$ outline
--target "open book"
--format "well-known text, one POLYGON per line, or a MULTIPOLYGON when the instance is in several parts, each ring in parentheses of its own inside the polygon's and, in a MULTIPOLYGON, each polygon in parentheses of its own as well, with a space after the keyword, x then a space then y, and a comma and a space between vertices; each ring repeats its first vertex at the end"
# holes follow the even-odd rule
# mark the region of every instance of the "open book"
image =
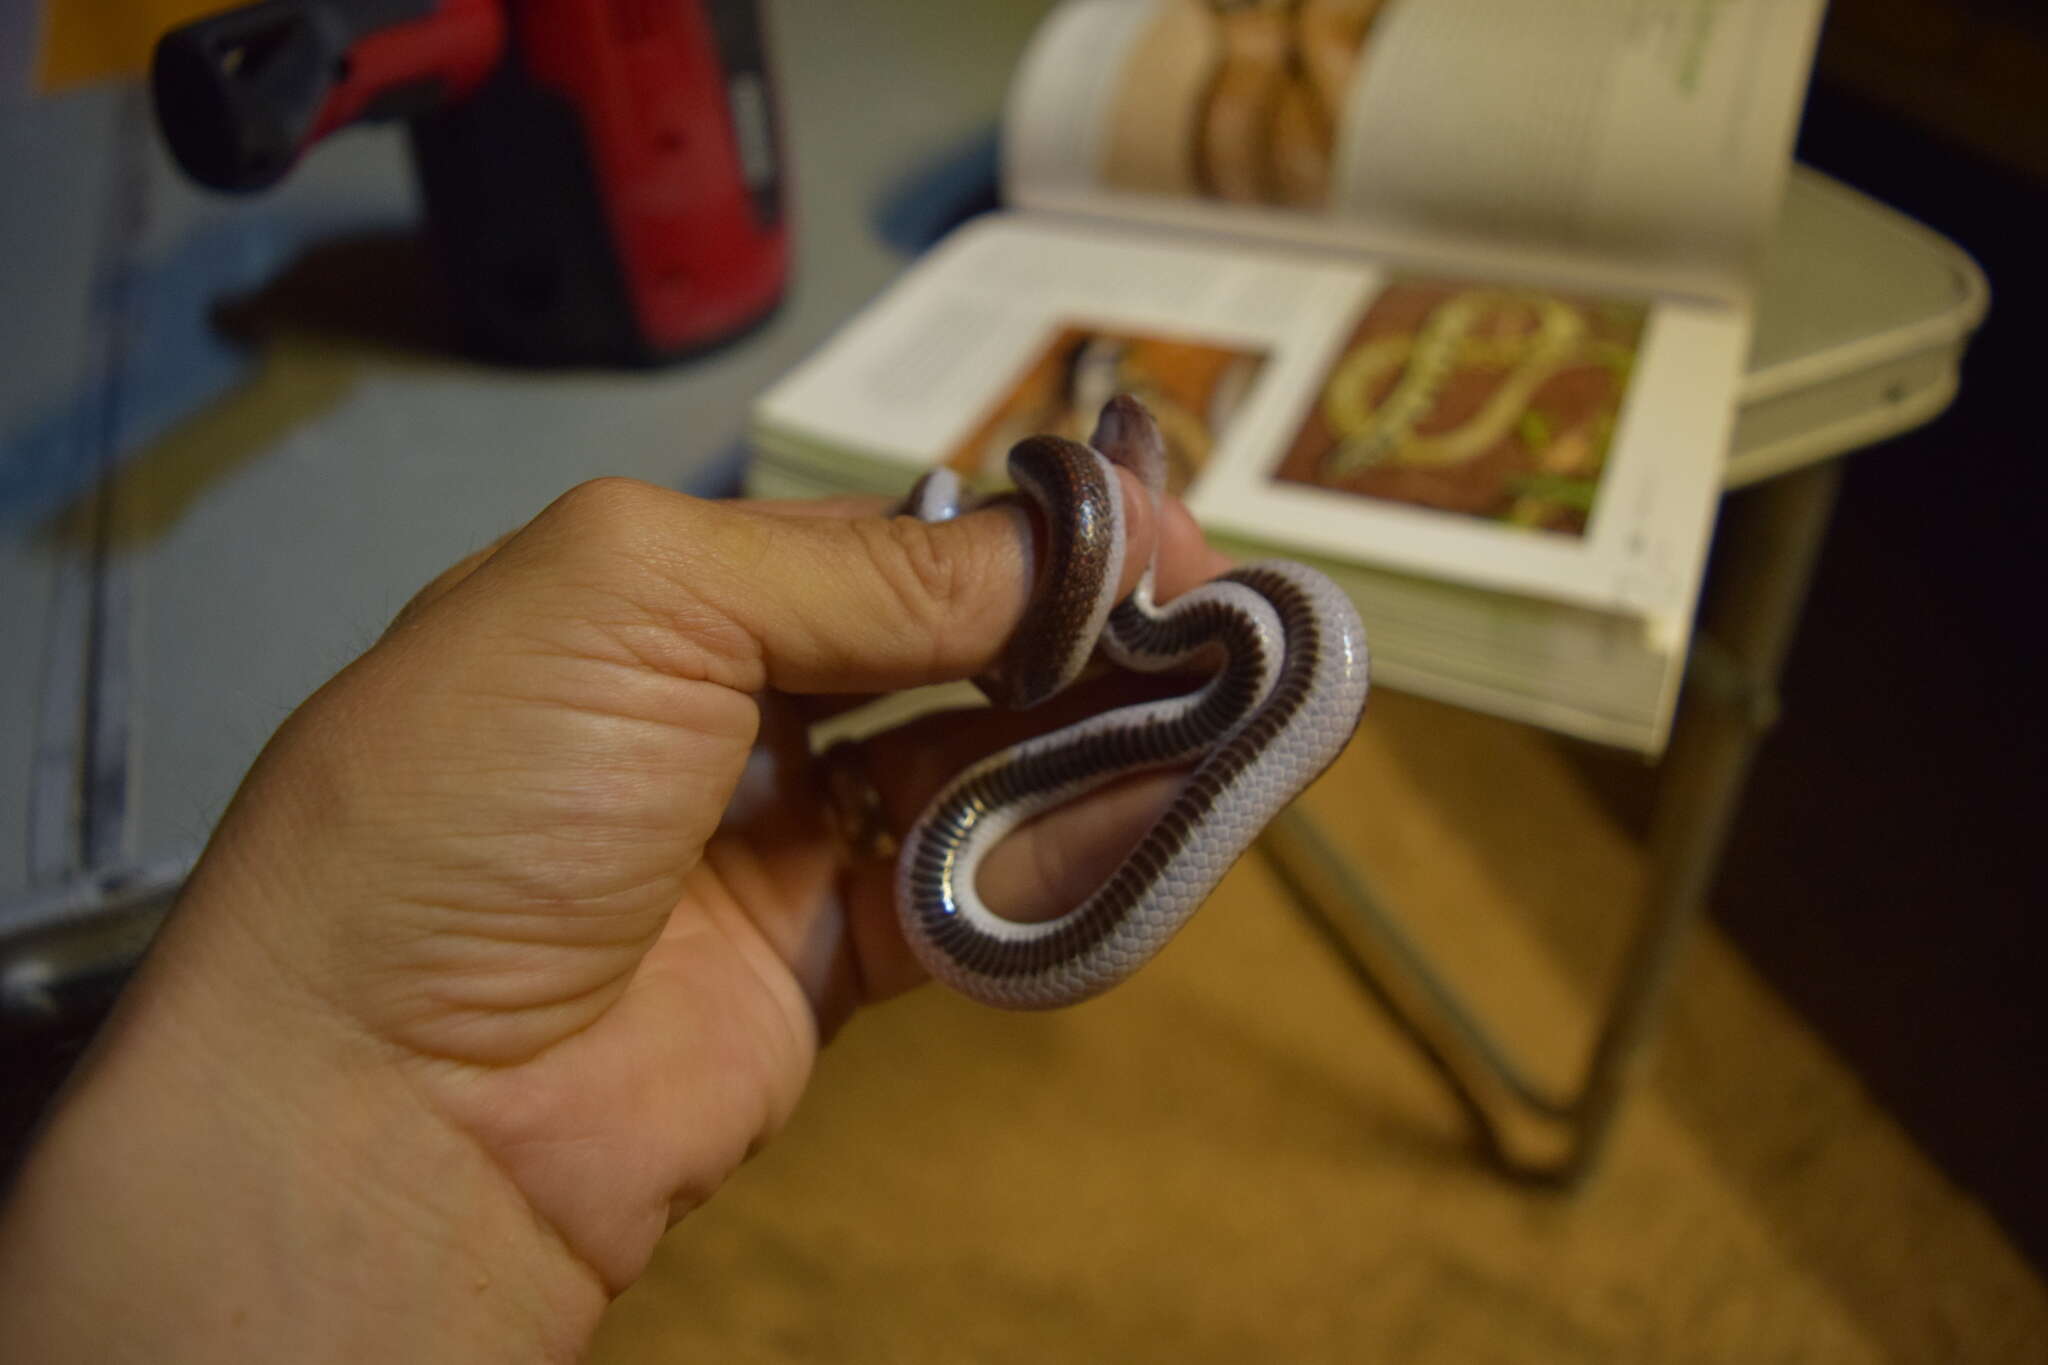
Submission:
POLYGON ((1683 666, 1749 332, 1756 266, 1781 193, 1820 18, 1818 0, 1073 0, 1049 16, 1017 73, 1003 127, 1004 210, 961 227, 756 406, 751 491, 764 496, 899 490, 937 461, 999 486, 1007 447, 1033 431, 1084 436, 1110 393, 1132 391, 1158 415, 1172 448, 1176 487, 1217 543, 1243 557, 1287 556, 1317 564, 1354 596, 1371 633, 1377 677, 1389 685, 1650 753, 1663 747, 1683 666))

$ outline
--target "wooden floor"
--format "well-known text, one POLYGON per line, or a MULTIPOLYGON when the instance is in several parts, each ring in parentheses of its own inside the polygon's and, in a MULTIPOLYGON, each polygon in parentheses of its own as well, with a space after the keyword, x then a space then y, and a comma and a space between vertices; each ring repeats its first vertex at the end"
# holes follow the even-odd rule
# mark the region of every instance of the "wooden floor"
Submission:
MULTIPOLYGON (((1777 996, 1711 930, 1690 951, 1653 1064, 1597 1180, 1573 1197, 1507 1184, 1474 1160, 1469 1132, 1438 1080, 1250 858, 1173 948, 1133 983, 1099 1002, 1055 1016, 1003 1016, 929 989, 858 1019, 828 1052, 794 1125, 707 1208, 672 1232, 650 1274, 613 1308, 596 1353, 600 1361, 1371 1361, 1375 1362, 1790 1361, 2037 1361, 2048 1334, 2048 1292, 1984 1212, 1941 1176, 1777 996)), ((1380 890, 1553 1075, 1564 1076, 1621 943, 1642 857, 1564 749, 1535 732, 1383 692, 1351 752, 1311 796, 1324 820, 1344 828, 1380 890)))

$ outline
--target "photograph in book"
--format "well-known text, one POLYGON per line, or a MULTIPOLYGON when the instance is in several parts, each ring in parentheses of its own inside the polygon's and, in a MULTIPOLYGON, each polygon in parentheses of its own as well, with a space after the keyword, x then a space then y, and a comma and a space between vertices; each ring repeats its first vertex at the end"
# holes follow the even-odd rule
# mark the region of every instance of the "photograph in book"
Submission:
POLYGON ((1649 314, 1645 304, 1462 281, 1394 276, 1374 298, 1322 381, 1318 393, 1273 475, 1275 480, 1573 536, 1587 533, 1649 314))
POLYGON ((1169 489, 1178 496, 1187 492, 1207 465, 1267 359, 1265 351, 1195 339, 1069 324, 1060 326, 998 397, 990 411, 949 454, 944 462, 974 484, 1002 483, 1009 449, 1027 436, 1048 434, 1086 441, 1104 404, 1118 392, 1133 395, 1146 405, 1159 425, 1167 447, 1169 489))
POLYGON ((1108 119, 1100 177, 1105 185, 1123 190, 1280 207, 1321 208, 1328 202, 1339 131, 1350 86, 1368 47, 1368 35, 1388 0, 1282 0, 1248 4, 1238 0, 1169 0, 1134 43, 1108 119))

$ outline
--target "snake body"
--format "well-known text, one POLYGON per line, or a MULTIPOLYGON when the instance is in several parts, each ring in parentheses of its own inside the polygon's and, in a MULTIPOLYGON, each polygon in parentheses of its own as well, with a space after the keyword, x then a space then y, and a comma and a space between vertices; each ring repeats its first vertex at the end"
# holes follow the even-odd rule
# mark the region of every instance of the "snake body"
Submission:
MULTIPOLYGON (((1089 445, 1048 436, 1026 439, 1009 456, 1012 480, 1045 514, 1049 542, 1030 610, 983 689, 999 704, 1028 707, 1060 691, 1078 676, 1098 644, 1112 663, 1146 673, 1212 663, 1206 682, 1188 695, 1113 710, 1002 751, 964 770, 933 799, 903 842, 897 867, 897 906, 906 939, 932 975, 984 1003, 1018 1009, 1054 1008, 1087 999, 1127 979, 1174 935, 1268 822, 1332 761, 1355 729, 1369 691, 1364 630, 1349 599, 1322 575, 1287 560, 1249 564, 1160 606, 1153 601, 1152 565, 1124 601, 1113 601, 1122 571, 1123 493, 1111 462, 1134 469, 1156 500, 1164 482, 1164 452, 1156 427, 1137 401, 1122 396, 1109 402, 1089 445), (981 899, 974 881, 984 855, 1022 822, 1129 774, 1173 767, 1189 768, 1174 797, 1108 881, 1075 908, 1048 923, 1020 923, 996 915, 981 899)), ((946 478, 927 478, 908 510, 927 519, 951 514, 958 500, 946 478)))

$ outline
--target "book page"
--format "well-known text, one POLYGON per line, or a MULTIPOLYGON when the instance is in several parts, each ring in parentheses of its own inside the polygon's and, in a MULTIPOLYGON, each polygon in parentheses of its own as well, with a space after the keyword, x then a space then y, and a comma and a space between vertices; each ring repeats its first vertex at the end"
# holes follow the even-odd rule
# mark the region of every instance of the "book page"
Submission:
POLYGON ((1311 360, 1306 391, 1291 392, 1273 424, 1243 430, 1243 457, 1222 461, 1189 499, 1204 526, 1233 537, 1483 587, 1639 615, 1662 649, 1677 648, 1689 625, 1750 327, 1740 308, 1665 299, 1533 289, 1443 273, 1382 271, 1350 325, 1311 360))
POLYGON ((1234 539, 1637 616, 1666 644, 1682 640, 1694 601, 1748 328, 1742 310, 1638 295, 1566 294, 1466 276, 1421 274, 1309 252, 1160 239, 1156 234, 998 214, 959 231, 855 324, 762 400, 755 440, 786 463, 844 464, 848 458, 896 471, 895 486, 944 461, 985 486, 999 482, 1009 445, 1035 431, 1085 437, 1102 402, 1115 392, 1133 392, 1158 415, 1170 448, 1174 485, 1206 527, 1234 539))
POLYGON ((1484 270, 1657 287, 1722 299, 1742 297, 1780 192, 1818 25, 1821 0, 1273 0, 1070 0, 1043 25, 1014 82, 1005 126, 1004 191, 1018 205, 1268 238, 1320 242, 1418 262, 1470 261, 1484 270))
POLYGON ((1567 244, 1633 258, 1708 265, 1736 279, 1750 274, 1779 199, 1821 17, 1819 0, 1545 0, 1540 6, 1490 0, 1395 0, 1374 32, 1375 51, 1346 105, 1331 209, 1393 232, 1440 232, 1486 239, 1567 244))
POLYGON ((756 439, 809 447, 834 463, 842 453, 900 471, 892 481, 899 488, 934 464, 946 462, 983 487, 1001 484, 1008 447, 1025 435, 1048 431, 1085 439, 1101 404, 1116 392, 1134 392, 1154 410, 1170 440, 1176 492, 1192 485, 1236 431, 1270 405, 1277 387, 1299 386, 1301 371, 1356 312, 1374 275, 1368 268, 1306 253, 1225 251, 1109 228, 1051 223, 1026 215, 997 214, 970 223, 943 242, 874 305, 766 395, 756 411, 756 439))

